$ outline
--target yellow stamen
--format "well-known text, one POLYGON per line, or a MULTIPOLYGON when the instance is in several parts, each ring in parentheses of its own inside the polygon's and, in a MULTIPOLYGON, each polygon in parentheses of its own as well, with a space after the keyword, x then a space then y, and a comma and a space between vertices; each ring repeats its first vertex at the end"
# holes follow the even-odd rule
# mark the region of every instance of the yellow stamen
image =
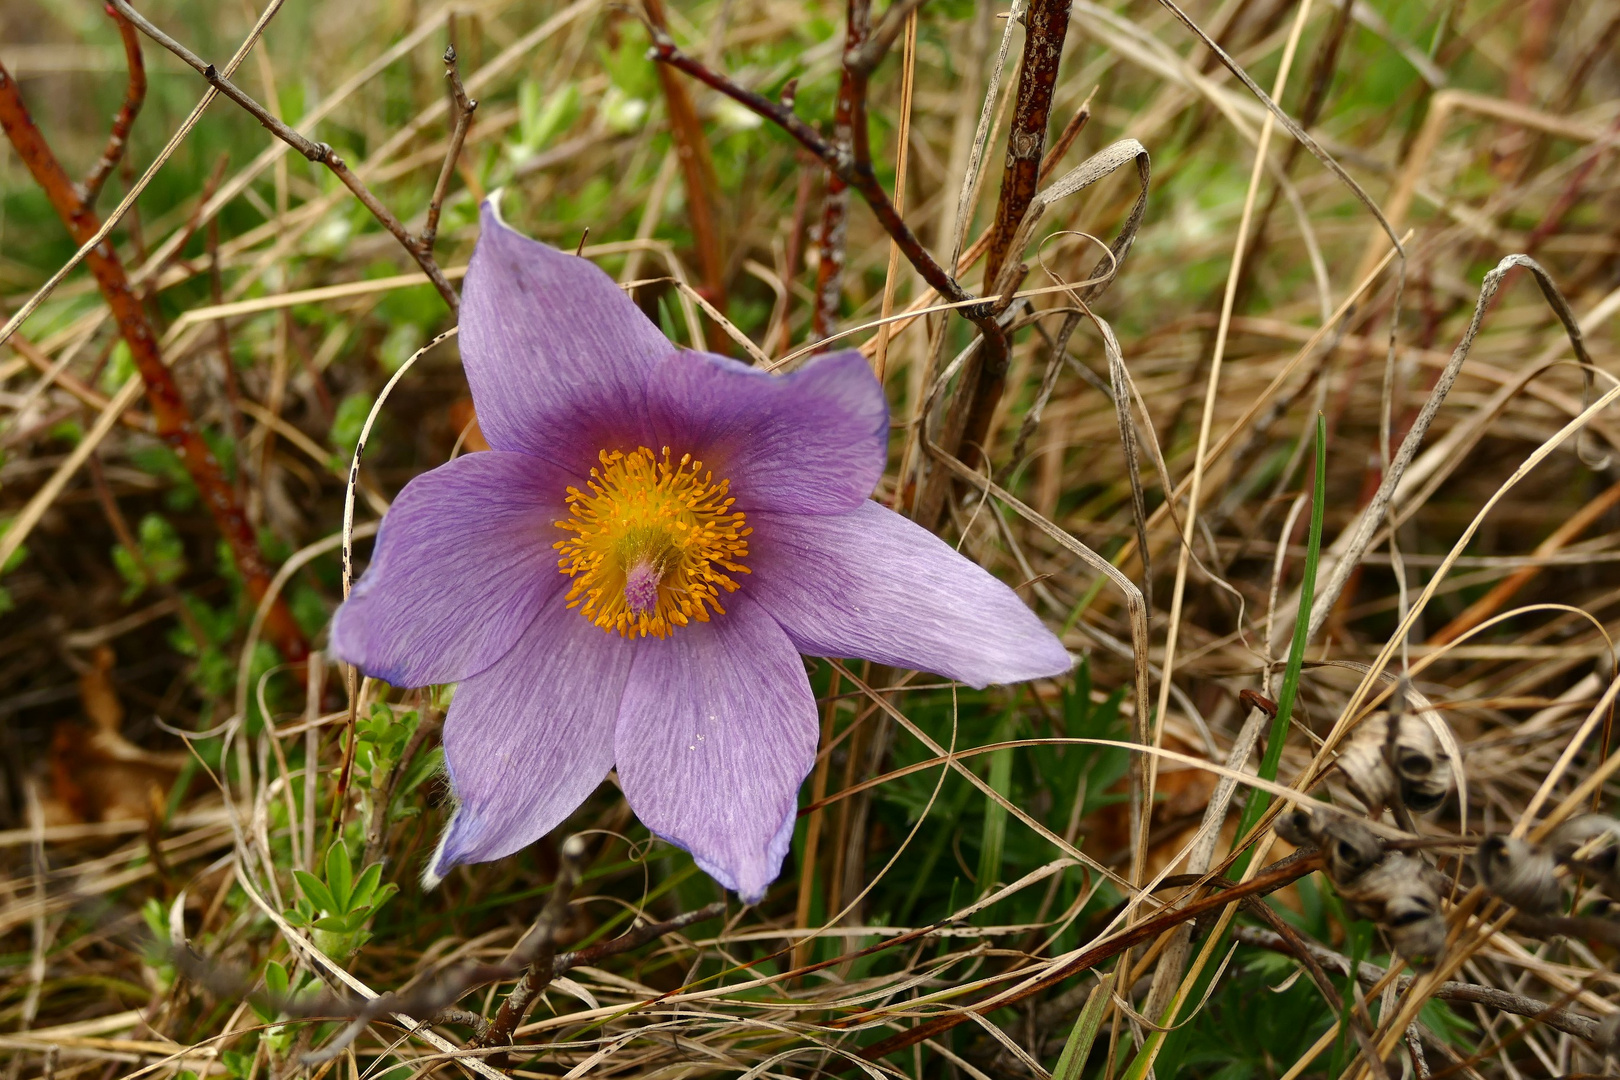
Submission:
POLYGON ((672 461, 670 448, 663 448, 661 458, 644 446, 631 453, 601 451, 601 469, 592 468, 587 493, 570 486, 566 496, 571 518, 555 524, 573 535, 553 545, 560 552, 559 571, 575 580, 567 595, 568 607, 577 608, 596 625, 627 637, 664 636, 691 620, 708 621, 710 612, 725 614, 718 597, 739 587, 727 573, 749 573, 740 561, 748 556, 746 516, 733 508, 728 479, 717 480, 688 454, 672 461))

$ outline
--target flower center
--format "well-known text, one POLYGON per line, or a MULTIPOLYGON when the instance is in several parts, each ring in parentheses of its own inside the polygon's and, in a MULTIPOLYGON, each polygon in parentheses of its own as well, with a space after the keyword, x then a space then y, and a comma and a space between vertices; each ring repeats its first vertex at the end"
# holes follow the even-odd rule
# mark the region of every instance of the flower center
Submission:
POLYGON ((733 592, 739 585, 726 573, 749 573, 740 561, 748 556, 746 515, 732 509, 735 499, 729 496, 729 479, 717 480, 688 454, 674 461, 667 446, 660 456, 644 446, 631 453, 601 451, 601 467, 592 469, 587 493, 573 487, 566 489, 570 518, 555 524, 573 535, 556 543, 560 571, 574 581, 567 595, 568 608, 577 608, 596 625, 627 637, 664 636, 691 620, 708 621, 710 610, 724 615, 719 591, 733 592))

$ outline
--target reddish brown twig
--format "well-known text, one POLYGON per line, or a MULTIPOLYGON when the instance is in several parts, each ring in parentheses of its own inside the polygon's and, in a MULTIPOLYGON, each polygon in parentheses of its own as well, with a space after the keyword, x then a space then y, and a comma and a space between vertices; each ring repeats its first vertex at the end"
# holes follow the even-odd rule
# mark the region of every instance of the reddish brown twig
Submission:
MULTIPOLYGON (((845 69, 857 72, 857 87, 852 118, 853 145, 851 154, 842 155, 811 126, 795 114, 790 103, 777 102, 744 88, 681 51, 667 33, 651 25, 653 58, 692 76, 780 127, 826 165, 829 171, 863 196, 883 227, 924 280, 946 300, 958 303, 975 299, 929 253, 896 210, 875 175, 870 156, 870 143, 866 131, 865 93, 868 75, 882 55, 870 47, 886 40, 877 33, 853 57, 846 57, 845 69)), ((963 314, 982 328, 992 321, 987 304, 963 307, 963 314)))
MULTIPOLYGON (((459 312, 459 298, 435 260, 430 243, 412 234, 392 211, 387 208, 329 145, 313 141, 283 122, 215 68, 146 19, 125 0, 108 0, 111 7, 143 33, 179 58, 203 76, 210 85, 254 116, 266 129, 311 161, 324 165, 344 184, 388 232, 392 234, 413 258, 453 312, 459 312)), ((468 119, 477 103, 469 100, 458 123, 468 119)), ((452 134, 452 151, 459 153, 460 145, 452 134)), ((447 54, 446 64, 453 64, 455 56, 447 54)))
POLYGON ((86 209, 93 209, 105 182, 124 155, 129 134, 144 102, 147 86, 144 60, 135 28, 109 8, 108 12, 114 19, 119 31, 125 54, 128 79, 125 97, 114 118, 106 145, 101 156, 81 185, 81 201, 86 209))
MULTIPOLYGON (((849 185, 837 175, 829 175, 824 195, 822 217, 819 235, 819 255, 813 312, 813 336, 819 340, 835 334, 842 293, 843 273, 847 247, 849 185)), ((842 73, 834 111, 833 152, 846 156, 852 154, 852 126, 856 105, 857 77, 847 64, 842 73)), ((864 44, 869 32, 870 0, 846 0, 845 56, 853 54, 864 44)))
MULTIPOLYGON (((142 378, 158 436, 173 450, 186 467, 227 542, 250 595, 257 601, 267 594, 270 578, 252 529, 233 488, 227 483, 221 466, 199 432, 164 360, 145 309, 132 289, 124 267, 110 243, 103 243, 90 251, 86 260, 142 378)), ((78 245, 86 244, 100 228, 100 221, 79 188, 74 185, 27 110, 15 79, 0 65, 0 126, 78 245)), ((307 656, 307 643, 285 604, 278 598, 265 622, 265 636, 291 662, 307 656)))

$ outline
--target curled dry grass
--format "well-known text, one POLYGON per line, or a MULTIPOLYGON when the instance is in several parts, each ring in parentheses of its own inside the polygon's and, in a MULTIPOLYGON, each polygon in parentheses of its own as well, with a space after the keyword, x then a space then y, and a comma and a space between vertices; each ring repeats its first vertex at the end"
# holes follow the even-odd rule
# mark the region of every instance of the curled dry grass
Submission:
MULTIPOLYGON (((385 1074, 808 1075, 819 1072, 1000 1075, 1545 1075, 1602 1072, 1617 992, 1603 900, 1581 895, 1566 926, 1514 922, 1473 884, 1464 855, 1481 834, 1539 835, 1580 808, 1608 812, 1616 586, 1615 382, 1617 81, 1614 4, 1195 3, 1186 10, 1372 196, 1382 225, 1163 7, 1075 2, 1050 128, 1087 113, 1050 177, 1120 139, 1137 139, 1154 162, 1147 214, 1129 257, 1065 337, 1075 293, 1138 195, 1128 169, 1050 207, 1027 251, 1026 314, 977 476, 955 484, 942 531, 1022 591, 1088 665, 1077 684, 964 695, 917 675, 817 664, 825 737, 788 870, 764 904, 569 963, 507 1049, 467 1049, 505 994, 480 985, 431 1025, 379 1011, 363 1026, 253 994, 273 960, 340 1014, 382 991, 396 1004, 509 954, 555 890, 557 847, 457 873, 432 895, 412 882, 443 814, 431 756, 439 698, 288 670, 174 463, 162 455, 92 283, 81 271, 41 289, 73 253, 13 155, 1 169, 0 280, 7 315, 41 304, 4 349, 2 501, 29 553, 3 579, 0 848, 0 1054, 13 1076, 385 1074), (1228 858, 1267 724, 1241 690, 1276 698, 1286 681, 1298 700, 1276 763, 1275 803, 1326 790, 1350 806, 1332 755, 1375 708, 1431 706, 1451 741, 1458 788, 1436 815, 1387 823, 1446 877, 1447 944, 1432 970, 1402 972, 1383 936, 1259 829, 1246 862, 1228 858), (302 870, 330 885, 334 810, 345 852, 403 890, 374 912, 314 933, 296 926, 302 870), (1286 673, 1314 494, 1325 508, 1316 603, 1297 687, 1286 673), (1080 548, 1102 553, 1151 600, 1151 647, 1135 651, 1127 596, 1080 548), (1236 907, 1211 874, 1271 889, 1275 912, 1236 907), (1552 289, 1509 267, 1486 302, 1481 281, 1510 252, 1534 256, 1552 289), (1320 492, 1309 452, 1320 415, 1328 449, 1320 492), (1423 404, 1456 377, 1430 422, 1423 404), (1577 323, 1585 372, 1558 303, 1577 323)), ((822 176, 790 144, 696 82, 659 81, 637 21, 594 1, 433 6, 369 0, 279 13, 236 80, 335 147, 409 229, 419 229, 451 137, 439 56, 451 36, 478 111, 450 186, 436 250, 451 282, 465 266, 477 196, 498 182, 520 226, 599 259, 678 340, 778 364, 803 355, 815 306, 822 176), (686 168, 669 126, 684 93, 700 118, 706 167, 686 168)), ((420 348, 452 320, 403 250, 339 186, 222 102, 169 147, 205 84, 150 44, 151 97, 104 210, 165 154, 172 155, 114 234, 191 409, 219 446, 293 610, 313 637, 340 594, 344 523, 359 551, 401 483, 476 440, 453 345, 420 348), (367 416, 377 420, 351 492, 347 464, 367 416)), ((912 224, 942 261, 959 233, 978 287, 1022 37, 1008 30, 1004 77, 991 78, 1005 24, 989 6, 931 5, 876 75, 870 100, 880 172, 912 224), (960 221, 957 194, 980 158, 982 177, 960 221)), ((878 496, 905 501, 932 460, 919 439, 918 410, 945 397, 970 328, 955 316, 900 317, 935 303, 863 207, 851 209, 839 328, 881 366, 896 413, 893 467, 878 496)), ((569 914, 545 928, 578 951, 709 903, 715 892, 681 855, 648 841, 610 786, 574 819, 590 850, 569 914)), ((112 25, 11 0, 0 9, 0 51, 63 159, 93 161, 121 77, 112 25)), ((843 38, 834 5, 677 5, 666 16, 680 47, 767 93, 796 76, 801 116, 831 117, 843 38)), ((229 55, 249 30, 250 12, 174 2, 147 13, 202 54, 229 55)))

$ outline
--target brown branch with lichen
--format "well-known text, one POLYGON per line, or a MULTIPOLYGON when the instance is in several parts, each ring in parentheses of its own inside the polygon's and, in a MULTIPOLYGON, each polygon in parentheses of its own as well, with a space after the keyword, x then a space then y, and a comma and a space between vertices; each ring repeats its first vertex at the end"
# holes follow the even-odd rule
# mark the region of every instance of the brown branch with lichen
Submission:
MULTIPOLYGON (((110 243, 104 242, 89 251, 86 260, 142 380, 158 437, 177 455, 201 494, 229 547, 249 595, 257 602, 267 593, 271 578, 240 500, 198 428, 166 363, 146 310, 131 285, 123 263, 110 243)), ((140 109, 146 83, 138 42, 123 14, 109 9, 120 29, 130 61, 128 90, 103 156, 82 186, 72 181, 27 109, 15 78, 0 64, 0 126, 76 243, 83 247, 102 227, 91 203, 103 182, 122 156, 130 126, 140 109)), ((299 661, 308 653, 308 645, 285 603, 277 597, 265 624, 265 637, 290 661, 299 661)))

